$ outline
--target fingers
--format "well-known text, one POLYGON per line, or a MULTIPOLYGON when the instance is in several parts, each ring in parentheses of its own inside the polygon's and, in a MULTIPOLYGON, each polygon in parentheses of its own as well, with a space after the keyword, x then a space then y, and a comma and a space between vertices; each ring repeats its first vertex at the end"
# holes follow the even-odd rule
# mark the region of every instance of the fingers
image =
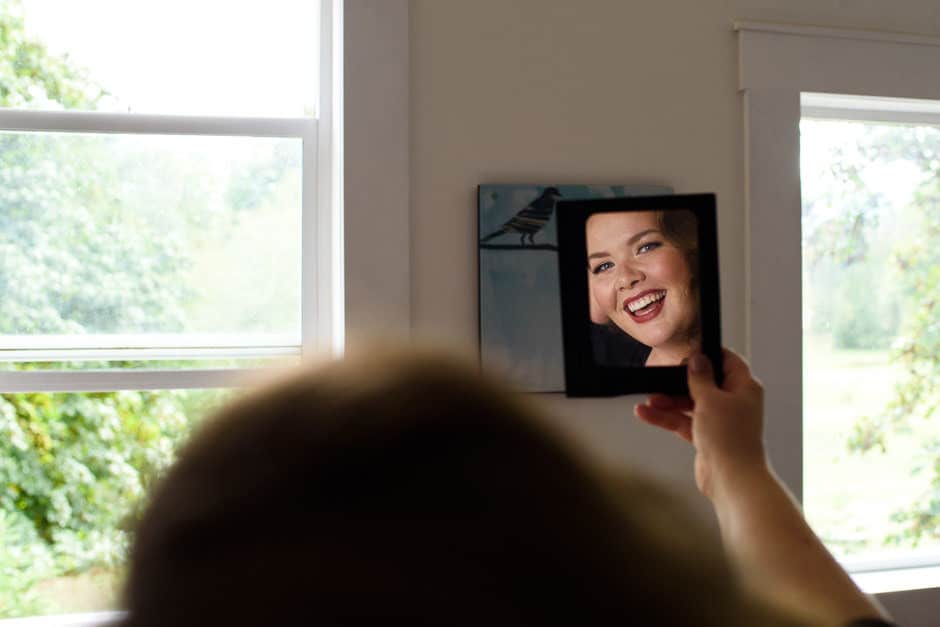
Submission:
POLYGON ((723 351, 723 365, 725 377, 722 387, 724 390, 732 392, 740 391, 750 386, 755 386, 760 387, 759 382, 753 377, 748 364, 742 357, 733 351, 726 348, 723 351))
MULTIPOLYGON (((756 383, 745 360, 735 352, 725 348, 722 355, 722 369, 725 376, 721 390, 728 392, 736 392, 756 383)), ((690 395, 693 399, 702 394, 713 394, 720 390, 714 383, 713 366, 707 356, 700 353, 689 358, 688 366, 688 380, 690 395)))
POLYGON ((692 422, 691 413, 695 411, 705 411, 705 416, 722 414, 715 410, 736 399, 758 399, 757 405, 760 405, 759 398, 761 391, 761 386, 751 375, 747 362, 732 350, 724 349, 722 356, 722 368, 725 375, 722 389, 715 385, 713 365, 709 359, 701 353, 692 355, 688 362, 687 372, 689 392, 689 398, 672 397, 661 394, 653 394, 649 396, 647 402, 636 406, 633 411, 640 419, 652 425, 675 433, 687 441, 692 442, 692 422))
POLYGON ((648 397, 647 404, 659 409, 667 410, 690 411, 694 408, 694 403, 689 397, 673 397, 661 394, 653 394, 648 397))
POLYGON ((691 418, 680 411, 657 408, 651 405, 641 404, 637 404, 634 409, 635 415, 645 422, 652 425, 675 433, 687 441, 692 443, 692 433, 691 418))
POLYGON ((696 353, 691 356, 688 362, 687 372, 689 392, 693 401, 697 401, 708 395, 715 393, 719 389, 715 385, 711 362, 703 353, 696 353))

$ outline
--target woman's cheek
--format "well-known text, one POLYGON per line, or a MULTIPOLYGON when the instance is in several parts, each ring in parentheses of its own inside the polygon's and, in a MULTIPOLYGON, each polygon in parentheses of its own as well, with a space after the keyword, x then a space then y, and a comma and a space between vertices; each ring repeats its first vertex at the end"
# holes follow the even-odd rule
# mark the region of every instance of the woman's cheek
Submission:
POLYGON ((589 289, 593 300, 601 311, 605 316, 611 314, 611 304, 615 301, 614 296, 611 290, 611 283, 605 275, 592 275, 589 280, 589 289))
POLYGON ((682 251, 675 247, 671 247, 663 251, 669 254, 663 256, 661 272, 671 281, 681 286, 687 290, 691 279, 690 272, 686 258, 682 251))
POLYGON ((589 273, 588 280, 588 295, 590 315, 591 321, 596 324, 604 324, 609 321, 606 310, 598 299, 598 290, 593 277, 589 273))
POLYGON ((609 275, 605 275, 602 285, 599 301, 609 314, 615 313, 616 309, 616 289, 615 289, 613 277, 609 275))

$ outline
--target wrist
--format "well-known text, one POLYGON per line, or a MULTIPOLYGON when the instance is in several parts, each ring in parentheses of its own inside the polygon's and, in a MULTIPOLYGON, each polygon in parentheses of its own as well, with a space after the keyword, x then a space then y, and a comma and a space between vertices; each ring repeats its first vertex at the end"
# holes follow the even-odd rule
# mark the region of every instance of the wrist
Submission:
POLYGON ((713 505, 717 507, 747 498, 771 484, 777 484, 778 482, 762 449, 759 454, 746 457, 736 457, 732 459, 722 459, 710 461, 709 466, 709 474, 708 489, 704 491, 706 496, 712 501, 713 505))

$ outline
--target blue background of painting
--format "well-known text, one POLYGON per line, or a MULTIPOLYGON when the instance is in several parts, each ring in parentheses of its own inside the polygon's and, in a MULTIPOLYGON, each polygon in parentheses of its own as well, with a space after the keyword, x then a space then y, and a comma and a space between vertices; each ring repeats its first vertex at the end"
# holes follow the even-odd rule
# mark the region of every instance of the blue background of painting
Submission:
MULTIPOLYGON (((481 357, 484 368, 509 379, 526 390, 537 392, 564 392, 563 350, 557 252, 552 250, 498 250, 479 248, 479 275, 481 357)), ((629 196, 672 194, 670 187, 653 185, 526 185, 501 184, 479 186, 479 234, 481 238, 497 230, 549 186, 558 188, 563 200, 629 196)), ((554 213, 549 223, 534 236, 535 244, 557 244, 556 220, 554 213)), ((517 245, 521 239, 519 233, 507 233, 490 240, 488 244, 517 245)))

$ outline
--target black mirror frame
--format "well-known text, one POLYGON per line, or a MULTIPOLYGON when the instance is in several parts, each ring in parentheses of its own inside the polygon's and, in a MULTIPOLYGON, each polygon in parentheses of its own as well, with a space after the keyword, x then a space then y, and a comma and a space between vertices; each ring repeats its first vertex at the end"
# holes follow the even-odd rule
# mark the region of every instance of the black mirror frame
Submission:
POLYGON ((698 239, 700 314, 702 329, 702 351, 712 362, 716 382, 720 385, 723 379, 721 336, 716 207, 715 194, 676 195, 559 201, 556 206, 558 225, 559 262, 566 394, 572 397, 601 397, 640 393, 661 393, 677 396, 688 396, 686 366, 638 367, 634 368, 603 366, 595 361, 590 337, 591 327, 587 272, 585 267, 587 256, 585 230, 587 220, 592 214, 608 212, 690 210, 697 217, 698 239))

